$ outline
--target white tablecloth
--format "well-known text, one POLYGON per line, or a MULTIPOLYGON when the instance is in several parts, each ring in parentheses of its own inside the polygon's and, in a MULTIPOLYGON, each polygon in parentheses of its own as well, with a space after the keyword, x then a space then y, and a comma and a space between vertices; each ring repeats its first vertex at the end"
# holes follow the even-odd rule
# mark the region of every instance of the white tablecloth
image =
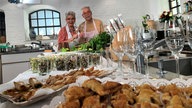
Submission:
MULTIPOLYGON (((41 76, 37 73, 33 73, 30 69, 18 75, 17 77, 10 81, 6 83, 0 85, 0 91, 2 91, 3 87, 8 84, 13 86, 13 82, 16 81, 14 82, 19 81, 25 81, 26 79, 26 82, 29 78, 33 77, 40 78, 44 78, 42 79, 48 78, 49 75, 53 75, 62 74, 69 72, 70 71, 51 71, 48 75, 44 76, 41 76)), ((12 103, 8 101, 4 102, 1 102, 1 98, 0 101, 0 108, 40 108, 44 105, 49 105, 54 95, 53 96, 46 99, 41 100, 38 102, 33 103, 35 104, 31 104, 27 106, 19 106, 15 105, 12 103)), ((107 63, 106 64, 106 59, 105 60, 103 57, 102 62, 101 66, 103 67, 106 67, 107 63)), ((112 62, 111 61, 111 65, 114 65, 110 67, 116 67, 117 65, 116 63, 112 62)))
MULTIPOLYGON (((49 106, 48 106, 53 98, 54 97, 57 95, 52 95, 52 96, 46 99, 40 100, 40 101, 30 105, 26 106, 19 106, 15 105, 8 101, 2 102, 2 104, 0 99, 0 108, 42 108, 42 106, 44 106, 43 108, 49 108, 49 106)), ((39 74, 37 73, 33 73, 30 69, 20 74, 15 78, 9 82, 8 82, 9 84, 13 84, 14 81, 20 81, 27 80, 32 77, 41 77, 45 78, 49 76, 50 75, 53 75, 66 73, 69 71, 53 71, 48 75, 46 76, 39 76, 39 74)), ((154 68, 150 67, 151 73, 150 71, 150 76, 153 76, 153 79, 156 75, 157 77, 157 73, 156 73, 158 70, 154 68)), ((136 77, 141 77, 142 75, 138 73, 136 73, 132 76, 128 76, 133 78, 136 77)), ((101 59, 103 60, 102 65, 104 67, 106 67, 107 64, 105 59, 101 59)), ((117 67, 117 63, 113 62, 110 62, 113 68, 117 67)), ((168 73, 170 74, 165 74, 168 75, 170 77, 171 75, 171 80, 174 75, 175 74, 168 73)), ((0 87, 0 91, 2 91, 2 87, 6 84, 7 84, 6 82, 5 84, 1 84, 0 87)), ((124 68, 130 69, 129 68, 128 65, 124 65, 124 68)), ((127 70, 129 71, 131 70, 127 70)), ((61 94, 60 92, 59 94, 61 94)))

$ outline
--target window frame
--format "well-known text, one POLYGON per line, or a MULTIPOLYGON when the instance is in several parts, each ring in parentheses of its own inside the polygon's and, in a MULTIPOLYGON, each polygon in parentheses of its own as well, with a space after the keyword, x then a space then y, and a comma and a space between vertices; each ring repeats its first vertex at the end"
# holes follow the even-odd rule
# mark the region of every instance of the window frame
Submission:
POLYGON ((174 14, 172 15, 180 14, 181 12, 181 4, 178 4, 182 2, 180 1, 179 3, 179 0, 168 0, 169 4, 169 7, 170 11, 174 14), (174 6, 172 6, 172 2, 173 2, 176 1, 176 5, 174 6), (178 10, 176 12, 176 14, 173 13, 173 9, 174 9, 178 10))
POLYGON ((56 32, 54 28, 59 27, 60 30, 61 26, 61 17, 60 12, 55 10, 49 9, 38 9, 40 10, 36 10, 28 14, 29 15, 28 19, 29 17, 28 21, 29 19, 29 30, 33 28, 36 29, 37 29, 36 36, 38 35, 42 35, 40 33, 40 29, 45 28, 45 36, 49 36, 50 37, 54 35, 58 35, 57 30, 56 32), (44 16, 43 18, 39 18, 38 13, 39 12, 40 12, 43 11, 44 15, 44 16), (49 28, 53 28, 53 34, 51 35, 47 33, 49 32, 47 32, 49 28), (52 16, 47 18, 46 12, 48 11, 51 11, 52 15, 52 16), (47 25, 48 23, 47 19, 52 19, 52 21, 53 25, 47 25), (36 20, 37 21, 37 25, 36 26, 32 26, 32 20, 36 20), (43 26, 42 27, 39 23, 39 19, 40 20, 44 21, 45 25, 43 26), (59 20, 59 24, 57 25, 54 24, 54 20, 57 19, 59 20), (58 17, 54 17, 54 12, 58 13, 58 17), (36 18, 32 18, 32 15, 35 13, 37 17, 36 18))

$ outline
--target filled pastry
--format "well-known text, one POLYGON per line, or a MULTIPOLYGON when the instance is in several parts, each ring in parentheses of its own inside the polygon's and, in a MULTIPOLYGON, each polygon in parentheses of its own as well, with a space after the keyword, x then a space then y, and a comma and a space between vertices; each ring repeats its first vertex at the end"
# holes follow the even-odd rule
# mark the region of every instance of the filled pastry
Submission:
POLYGON ((43 86, 43 84, 35 78, 29 78, 29 83, 32 87, 33 88, 39 88, 43 86))

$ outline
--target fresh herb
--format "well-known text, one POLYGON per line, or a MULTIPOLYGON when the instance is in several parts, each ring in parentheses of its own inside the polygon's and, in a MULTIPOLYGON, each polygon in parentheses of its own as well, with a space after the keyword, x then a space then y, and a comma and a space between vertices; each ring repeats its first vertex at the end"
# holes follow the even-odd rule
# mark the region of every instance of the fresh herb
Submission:
POLYGON ((69 48, 63 48, 62 47, 61 52, 65 52, 69 51, 69 48))
POLYGON ((103 49, 110 44, 112 37, 111 39, 111 35, 106 32, 102 32, 104 33, 101 33, 92 38, 90 41, 81 45, 82 49, 89 51, 90 51, 91 48, 91 52, 98 52, 103 49))
MULTIPOLYGON (((77 46, 75 46, 71 48, 70 49, 70 51, 80 51, 95 52, 99 52, 105 48, 107 46, 109 46, 112 40, 112 36, 106 32, 102 32, 104 33, 101 33, 92 38, 89 42, 81 44, 77 46)), ((69 50, 68 48, 62 48, 61 50, 62 52, 66 52, 69 51, 69 50)))

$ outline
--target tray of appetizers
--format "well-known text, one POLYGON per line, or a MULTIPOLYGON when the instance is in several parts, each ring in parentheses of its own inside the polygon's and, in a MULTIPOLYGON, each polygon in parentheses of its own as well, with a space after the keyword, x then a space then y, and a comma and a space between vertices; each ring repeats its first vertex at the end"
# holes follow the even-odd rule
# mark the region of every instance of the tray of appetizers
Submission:
POLYGON ((74 70, 71 70, 65 73, 64 70, 62 75, 61 72, 59 74, 53 73, 55 74, 46 75, 48 76, 31 77, 28 79, 27 80, 13 81, 6 83, 0 85, 0 96, 5 99, 10 101, 14 104, 16 105, 25 106, 33 103, 46 98, 54 95, 61 91, 62 91, 67 88, 69 84, 76 82, 76 79, 81 76, 96 77, 103 77, 113 72, 115 70, 109 69, 98 69, 93 67, 85 69, 83 68, 82 68, 74 70))
MULTIPOLYGON (((118 78, 116 79, 112 79, 108 77, 102 78, 103 79, 97 78, 91 78, 84 76, 82 76, 77 79, 75 83, 69 85, 69 87, 65 90, 61 96, 58 96, 54 98, 53 99, 48 107, 55 105, 59 108, 72 108, 70 107, 79 108, 86 108, 90 107, 105 108, 141 108, 139 107, 146 108, 191 108, 192 106, 192 101, 191 103, 192 97, 192 79, 185 80, 181 79, 165 80, 167 79, 130 79, 126 80, 118 78)), ((43 108, 47 108, 45 107, 43 106, 43 108)))

